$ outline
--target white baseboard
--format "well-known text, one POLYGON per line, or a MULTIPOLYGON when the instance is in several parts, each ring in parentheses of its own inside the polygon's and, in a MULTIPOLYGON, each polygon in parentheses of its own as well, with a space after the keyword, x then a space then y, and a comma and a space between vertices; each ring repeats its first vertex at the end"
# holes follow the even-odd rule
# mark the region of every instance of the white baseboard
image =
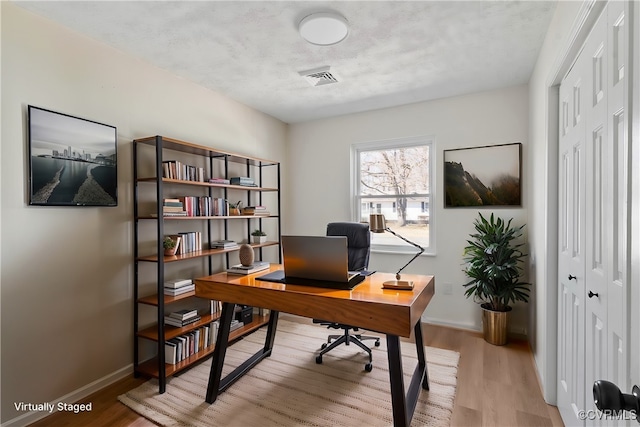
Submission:
POLYGON ((477 332, 482 332, 475 324, 471 323, 452 322, 448 321, 444 321, 440 319, 432 318, 425 316, 423 316, 421 320, 424 323, 454 328, 459 329, 467 330, 477 332))
MULTIPOLYGON (((450 322, 439 319, 426 317, 422 317, 422 322, 430 324, 453 328, 458 329, 482 333, 482 327, 471 323, 450 322)), ((519 339, 526 340, 528 339, 526 329, 516 325, 509 328, 508 334, 513 337, 519 339)))
MULTIPOLYGON (((133 375, 133 365, 131 364, 84 386, 50 402, 55 408, 59 402, 72 404, 100 390, 129 375, 133 375)), ((30 411, 22 414, 17 417, 3 423, 0 427, 23 427, 42 419, 51 414, 46 411, 30 411)))

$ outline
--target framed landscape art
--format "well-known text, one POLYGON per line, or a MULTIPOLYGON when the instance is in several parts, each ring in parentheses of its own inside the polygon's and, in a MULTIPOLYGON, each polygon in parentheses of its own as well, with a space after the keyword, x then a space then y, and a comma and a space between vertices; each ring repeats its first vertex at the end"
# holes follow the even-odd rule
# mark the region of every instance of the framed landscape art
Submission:
POLYGON ((116 127, 32 106, 28 106, 29 190, 29 205, 71 206, 117 206, 117 132, 116 127))
POLYGON ((498 145, 465 148, 449 150, 444 150, 444 163, 445 207, 515 206, 521 206, 521 159, 522 143, 511 143, 498 145))

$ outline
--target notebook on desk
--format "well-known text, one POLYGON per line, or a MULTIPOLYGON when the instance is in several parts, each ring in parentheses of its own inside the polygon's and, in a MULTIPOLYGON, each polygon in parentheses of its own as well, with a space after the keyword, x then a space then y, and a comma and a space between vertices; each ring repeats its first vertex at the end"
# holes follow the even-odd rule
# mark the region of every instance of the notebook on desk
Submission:
POLYGON ((263 281, 349 290, 362 281, 366 277, 356 272, 348 272, 348 259, 347 238, 343 236, 282 236, 282 245, 284 270, 278 270, 256 278, 263 281))

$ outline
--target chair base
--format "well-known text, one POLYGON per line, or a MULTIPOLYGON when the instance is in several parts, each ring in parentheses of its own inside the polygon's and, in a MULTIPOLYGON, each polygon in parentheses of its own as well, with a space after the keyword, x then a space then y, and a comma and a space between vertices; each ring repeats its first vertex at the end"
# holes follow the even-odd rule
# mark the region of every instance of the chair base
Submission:
MULTIPOLYGON (((320 351, 316 358, 316 363, 321 364, 322 362, 322 356, 336 347, 342 344, 349 345, 350 343, 354 343, 363 350, 366 351, 369 357, 369 362, 365 366, 365 371, 370 372, 372 369, 372 352, 370 348, 365 345, 362 341, 367 340, 375 340, 374 346, 380 346, 380 337, 366 336, 360 334, 350 335, 350 329, 357 331, 357 328, 343 327, 344 334, 340 335, 329 335, 328 338, 327 343, 323 343, 320 351)), ((329 325, 330 329, 332 327, 336 328, 337 326, 333 325, 329 325)))

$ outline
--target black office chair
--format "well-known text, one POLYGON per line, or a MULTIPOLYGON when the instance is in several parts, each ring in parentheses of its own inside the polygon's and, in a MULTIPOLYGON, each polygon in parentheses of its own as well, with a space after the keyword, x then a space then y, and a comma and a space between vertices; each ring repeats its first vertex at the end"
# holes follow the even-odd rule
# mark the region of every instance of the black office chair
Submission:
MULTIPOLYGON (((370 238, 369 225, 365 223, 347 222, 334 222, 327 225, 326 236, 346 236, 348 248, 348 267, 349 271, 359 271, 366 270, 368 266, 370 250, 370 238)), ((316 356, 316 363, 322 363, 322 356, 336 347, 341 344, 349 345, 350 343, 354 343, 368 353, 370 362, 365 365, 365 370, 369 373, 372 369, 372 353, 370 348, 365 345, 362 341, 367 340, 375 340, 375 347, 380 346, 380 337, 366 336, 359 334, 351 334, 350 331, 359 332, 358 328, 353 326, 330 322, 314 318, 313 322, 325 325, 330 329, 343 329, 343 335, 329 335, 326 343, 322 344, 320 353, 316 356)))

